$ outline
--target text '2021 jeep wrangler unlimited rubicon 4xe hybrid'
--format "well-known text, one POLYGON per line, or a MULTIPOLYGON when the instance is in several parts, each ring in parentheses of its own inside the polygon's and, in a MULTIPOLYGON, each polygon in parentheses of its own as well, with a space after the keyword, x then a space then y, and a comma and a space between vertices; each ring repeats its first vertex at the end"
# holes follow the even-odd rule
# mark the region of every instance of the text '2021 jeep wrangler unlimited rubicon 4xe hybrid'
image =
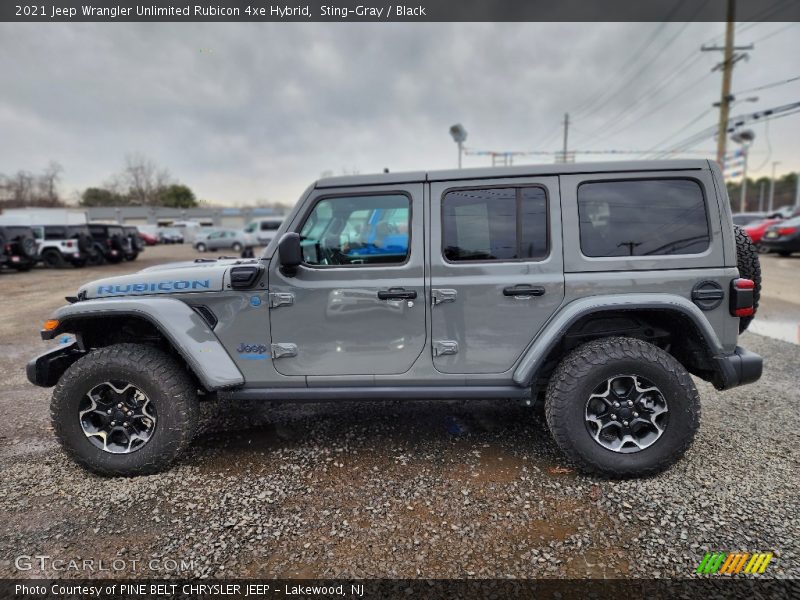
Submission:
POLYGON ((44 339, 71 332, 77 338, 29 362, 28 378, 39 386, 55 386, 51 409, 56 434, 69 454, 81 464, 99 473, 129 475, 153 472, 168 465, 193 438, 199 393, 230 399, 281 400, 455 398, 517 398, 529 403, 543 397, 547 422, 559 448, 582 469, 614 477, 651 475, 673 464, 691 444, 699 423, 700 401, 690 373, 725 389, 759 379, 762 358, 737 346, 737 337, 755 311, 759 283, 758 258, 747 237, 734 229, 722 175, 713 162, 684 161, 578 164, 351 176, 323 179, 308 188, 260 259, 206 259, 164 265, 88 283, 44 324, 44 339))

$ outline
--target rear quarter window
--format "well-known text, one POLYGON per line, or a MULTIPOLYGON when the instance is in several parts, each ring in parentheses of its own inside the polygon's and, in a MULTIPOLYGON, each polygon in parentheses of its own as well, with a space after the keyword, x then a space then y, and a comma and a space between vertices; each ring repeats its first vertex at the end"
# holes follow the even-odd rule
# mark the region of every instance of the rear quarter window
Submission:
POLYGON ((700 184, 695 179, 642 179, 589 182, 581 184, 577 190, 581 251, 587 257, 610 257, 697 254, 709 249, 710 237, 704 194, 700 184))

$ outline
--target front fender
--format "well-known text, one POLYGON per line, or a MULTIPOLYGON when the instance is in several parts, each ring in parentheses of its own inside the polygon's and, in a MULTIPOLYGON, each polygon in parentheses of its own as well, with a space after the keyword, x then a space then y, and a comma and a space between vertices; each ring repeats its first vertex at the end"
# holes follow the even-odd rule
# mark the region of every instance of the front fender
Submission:
POLYGON ((684 297, 670 294, 658 294, 643 293, 637 294, 599 296, 587 297, 571 302, 562 308, 537 337, 525 353, 514 372, 513 380, 519 386, 529 386, 548 355, 557 345, 573 324, 583 317, 605 311, 634 310, 659 310, 677 312, 690 319, 697 328, 712 356, 716 357, 723 354, 723 348, 715 332, 699 307, 684 297))
POLYGON ((42 331, 43 339, 50 339, 63 332, 79 332, 81 319, 101 319, 105 316, 132 316, 142 318, 149 322, 161 332, 186 362, 205 388, 209 390, 217 390, 244 384, 243 376, 223 346, 203 318, 189 306, 180 300, 173 298, 137 297, 88 300, 65 306, 57 310, 53 318, 59 321, 58 327, 51 331, 42 331))

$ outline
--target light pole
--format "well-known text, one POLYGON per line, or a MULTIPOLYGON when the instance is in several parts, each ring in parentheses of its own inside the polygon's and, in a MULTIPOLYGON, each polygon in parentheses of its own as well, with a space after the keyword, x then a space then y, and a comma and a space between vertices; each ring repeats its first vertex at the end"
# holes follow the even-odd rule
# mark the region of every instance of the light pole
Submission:
POLYGON ((741 145, 743 156, 743 177, 742 181, 739 212, 745 212, 747 187, 748 148, 755 138, 755 133, 751 130, 744 130, 735 133, 731 136, 731 140, 741 145))
POLYGON ((451 136, 458 146, 458 169, 462 168, 463 143, 467 137, 467 130, 459 123, 450 127, 449 131, 451 136))
POLYGON ((772 161, 772 174, 770 184, 768 206, 768 212, 772 213, 773 209, 773 205, 775 185, 775 174, 776 166, 780 164, 780 161, 772 161))

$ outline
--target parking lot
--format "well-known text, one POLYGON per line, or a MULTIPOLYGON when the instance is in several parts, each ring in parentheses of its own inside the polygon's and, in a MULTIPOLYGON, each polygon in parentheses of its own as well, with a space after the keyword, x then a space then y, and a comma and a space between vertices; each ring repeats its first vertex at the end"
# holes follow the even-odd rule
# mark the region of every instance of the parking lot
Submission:
POLYGON ((167 473, 132 479, 101 478, 79 469, 59 448, 49 426, 49 391, 29 385, 23 369, 27 360, 47 347, 37 334, 42 321, 85 281, 199 255, 187 245, 149 247, 136 262, 81 269, 35 269, 28 273, 0 272, 0 521, 0 577, 166 576, 361 577, 689 577, 707 551, 774 552, 767 576, 800 577, 800 434, 797 425, 800 365, 800 258, 763 257, 764 291, 754 330, 772 337, 746 332, 740 343, 765 357, 765 374, 758 383, 721 393, 698 379, 703 411, 699 433, 688 455, 667 473, 647 480, 610 481, 578 475, 557 451, 536 411, 511 402, 455 401, 332 402, 324 404, 204 403, 201 428, 190 450, 167 473), (26 570, 17 557, 38 555, 66 561, 93 559, 93 570, 71 569, 51 560, 26 570), (97 570, 100 560, 111 572, 97 570))

